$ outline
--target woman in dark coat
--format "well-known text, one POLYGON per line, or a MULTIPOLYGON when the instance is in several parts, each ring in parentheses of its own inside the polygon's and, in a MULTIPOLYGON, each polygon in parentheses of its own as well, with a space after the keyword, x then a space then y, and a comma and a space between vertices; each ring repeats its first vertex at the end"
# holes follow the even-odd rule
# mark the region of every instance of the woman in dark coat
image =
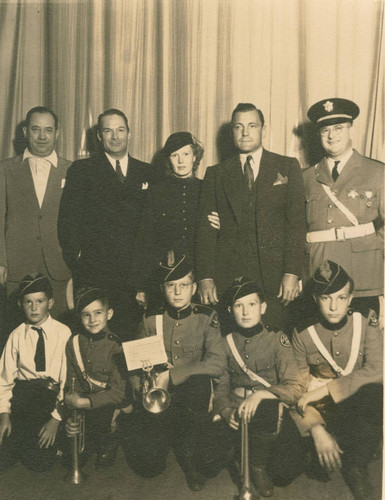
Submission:
MULTIPOLYGON (((167 251, 172 250, 179 255, 184 254, 189 262, 194 266, 194 255, 195 239, 198 220, 198 210, 201 185, 202 181, 194 176, 205 151, 199 141, 188 132, 178 132, 170 135, 167 140, 162 151, 165 160, 166 170, 165 177, 148 192, 147 204, 137 238, 133 275, 138 293, 137 298, 138 303, 144 305, 146 301, 144 293, 149 284, 149 279, 167 251)), ((208 217, 213 227, 219 228, 218 216, 214 213, 208 217)))

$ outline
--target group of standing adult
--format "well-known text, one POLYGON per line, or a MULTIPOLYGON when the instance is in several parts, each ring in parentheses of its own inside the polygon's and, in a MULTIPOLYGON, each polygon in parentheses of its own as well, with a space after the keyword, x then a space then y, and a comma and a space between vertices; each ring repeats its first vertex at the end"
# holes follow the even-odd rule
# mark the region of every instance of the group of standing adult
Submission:
POLYGON ((309 264, 310 275, 326 258, 339 263, 354 279, 357 298, 378 311, 378 298, 383 292, 383 164, 364 157, 352 148, 353 121, 359 114, 358 106, 345 99, 331 98, 320 101, 310 108, 308 117, 318 126, 325 156, 319 164, 302 172, 298 160, 264 150, 262 143, 266 128, 262 111, 251 104, 240 104, 234 109, 231 120, 233 138, 238 154, 207 170, 203 182, 194 176, 203 154, 202 145, 188 132, 173 133, 163 148, 165 171, 131 157, 129 153, 129 125, 124 112, 111 108, 98 117, 97 135, 102 147, 98 153, 72 164, 56 155, 55 146, 58 133, 58 119, 52 111, 43 107, 32 108, 27 114, 24 130, 27 146, 22 155, 3 161, 0 168, 0 285, 7 285, 7 293, 10 297, 24 275, 39 271, 48 276, 54 288, 57 317, 66 310, 65 295, 68 280, 72 274, 75 290, 85 285, 102 286, 110 296, 115 309, 113 329, 124 339, 134 338, 143 305, 151 303, 151 275, 167 249, 185 254, 194 265, 201 303, 214 305, 219 302, 225 289, 239 276, 246 276, 256 281, 267 297, 268 307, 265 322, 274 327, 282 327, 285 321, 286 306, 299 296, 306 263, 306 249, 310 251, 309 264))

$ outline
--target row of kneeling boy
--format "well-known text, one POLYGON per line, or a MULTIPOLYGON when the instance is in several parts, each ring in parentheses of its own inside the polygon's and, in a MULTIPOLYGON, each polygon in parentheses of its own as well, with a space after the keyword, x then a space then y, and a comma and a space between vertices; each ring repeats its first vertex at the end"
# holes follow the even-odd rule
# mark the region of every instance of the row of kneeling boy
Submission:
POLYGON ((75 307, 80 317, 79 330, 72 335, 70 329, 49 316, 54 300, 49 280, 41 274, 26 276, 19 285, 19 304, 26 320, 12 332, 3 351, 0 364, 0 468, 5 469, 20 460, 33 471, 47 471, 59 460, 71 468, 73 436, 78 436, 80 424, 74 417, 74 409, 85 416, 85 447, 79 458, 80 468, 96 453, 95 469, 112 466, 116 459, 118 442, 122 443, 128 464, 139 475, 152 478, 166 470, 168 452, 172 448, 192 491, 202 490, 210 479, 227 466, 240 476, 245 447, 240 438, 240 422, 248 426, 248 456, 251 485, 260 496, 271 497, 274 486, 286 486, 303 472, 320 479, 339 468, 355 498, 366 498, 371 491, 367 468, 382 437, 382 333, 374 313, 367 317, 350 309, 355 284, 342 267, 331 261, 324 261, 312 278, 313 297, 317 304, 317 315, 294 330, 292 341, 281 331, 277 331, 263 322, 266 305, 264 295, 253 280, 240 276, 225 294, 231 333, 222 336, 217 314, 211 307, 193 303, 196 286, 191 266, 184 256, 170 252, 160 264, 158 276, 164 299, 164 306, 144 314, 137 339, 161 335, 168 363, 156 366, 156 385, 170 395, 171 402, 165 410, 156 414, 146 411, 142 403, 143 371, 127 371, 120 339, 107 327, 114 312, 103 289, 90 287, 79 290, 75 298, 75 307))

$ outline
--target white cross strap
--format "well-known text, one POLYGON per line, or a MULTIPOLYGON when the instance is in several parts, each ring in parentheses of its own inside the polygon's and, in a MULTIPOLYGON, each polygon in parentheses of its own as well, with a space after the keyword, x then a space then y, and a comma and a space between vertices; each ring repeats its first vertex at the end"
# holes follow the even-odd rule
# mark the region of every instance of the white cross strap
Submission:
POLYGON ((89 377, 85 370, 80 351, 79 342, 79 335, 75 335, 73 338, 73 346, 76 359, 81 372, 84 379, 87 381, 91 388, 92 388, 92 384, 93 384, 104 389, 107 387, 107 383, 101 382, 89 377))
POLYGON ((241 368, 248 377, 253 381, 257 381, 266 387, 271 387, 271 384, 261 377, 256 374, 246 366, 235 345, 232 334, 229 334, 225 337, 228 343, 231 351, 235 359, 241 368))
POLYGON ((353 315, 353 335, 350 356, 345 369, 342 369, 335 361, 320 339, 313 325, 308 327, 308 331, 314 343, 321 354, 337 373, 344 376, 349 375, 353 370, 358 357, 362 328, 362 318, 360 313, 356 312, 353 315))
POLYGON ((324 184, 322 184, 323 189, 336 206, 347 218, 354 226, 358 226, 359 222, 355 215, 335 196, 330 187, 324 184))

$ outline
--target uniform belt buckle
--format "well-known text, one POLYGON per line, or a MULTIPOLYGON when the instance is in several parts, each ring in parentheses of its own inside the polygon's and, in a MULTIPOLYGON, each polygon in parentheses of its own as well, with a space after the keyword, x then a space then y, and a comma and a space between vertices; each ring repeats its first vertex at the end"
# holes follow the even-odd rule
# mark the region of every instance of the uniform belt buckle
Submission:
POLYGON ((346 240, 345 233, 345 228, 343 227, 337 227, 335 228, 334 229, 335 233, 336 241, 344 241, 346 240))

